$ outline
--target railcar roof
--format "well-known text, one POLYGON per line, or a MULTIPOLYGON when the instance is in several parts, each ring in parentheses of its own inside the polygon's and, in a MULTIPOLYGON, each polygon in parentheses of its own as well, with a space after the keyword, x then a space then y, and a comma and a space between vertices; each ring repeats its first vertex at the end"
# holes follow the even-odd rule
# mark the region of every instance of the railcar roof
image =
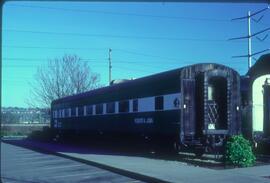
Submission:
POLYGON ((246 75, 252 77, 250 78, 255 78, 261 76, 261 75, 270 74, 270 54, 265 54, 264 56, 263 54, 249 70, 246 75))
POLYGON ((134 82, 139 83, 145 80, 157 79, 158 80, 169 75, 178 75, 181 70, 194 67, 209 67, 210 65, 216 67, 222 68, 225 69, 229 69, 237 73, 235 70, 227 66, 221 64, 211 63, 198 63, 200 64, 195 64, 186 66, 172 70, 166 71, 160 73, 154 74, 140 78, 139 78, 121 83, 113 85, 100 88, 92 90, 78 94, 73 95, 64 97, 53 101, 52 104, 56 104, 58 103, 70 101, 81 98, 91 95, 95 95, 96 94, 105 92, 112 89, 116 89, 120 87, 125 85, 129 85, 132 81, 133 84, 134 82))

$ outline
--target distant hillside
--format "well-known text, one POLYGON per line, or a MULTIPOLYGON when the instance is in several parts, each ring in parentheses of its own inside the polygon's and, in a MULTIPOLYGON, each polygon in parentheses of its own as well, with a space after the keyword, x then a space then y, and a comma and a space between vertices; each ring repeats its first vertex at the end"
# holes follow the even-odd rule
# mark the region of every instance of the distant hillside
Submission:
POLYGON ((15 107, 2 107, 1 110, 1 122, 4 124, 25 123, 23 124, 40 123, 49 123, 50 117, 50 113, 49 109, 28 108, 15 107))

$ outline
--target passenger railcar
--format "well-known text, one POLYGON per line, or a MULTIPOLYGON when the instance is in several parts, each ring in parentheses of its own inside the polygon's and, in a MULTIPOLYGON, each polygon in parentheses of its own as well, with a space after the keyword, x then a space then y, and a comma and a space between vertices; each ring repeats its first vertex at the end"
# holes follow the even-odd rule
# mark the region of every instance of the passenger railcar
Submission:
POLYGON ((52 102, 51 109, 51 127, 57 131, 72 131, 92 133, 114 134, 121 135, 125 138, 126 135, 142 135, 153 139, 165 141, 172 144, 177 148, 186 147, 194 147, 203 150, 210 150, 216 146, 223 145, 224 140, 229 136, 239 134, 241 130, 240 97, 240 77, 238 73, 232 69, 223 65, 210 63, 208 64, 197 64, 133 80, 94 90, 80 94, 59 99, 52 102))
POLYGON ((269 130, 270 132, 269 109, 269 104, 268 100, 269 96, 269 88, 268 84, 270 77, 270 53, 265 55, 261 56, 259 60, 250 68, 246 75, 241 77, 241 87, 242 99, 243 125, 243 133, 248 137, 256 141, 264 137, 270 137, 269 130))

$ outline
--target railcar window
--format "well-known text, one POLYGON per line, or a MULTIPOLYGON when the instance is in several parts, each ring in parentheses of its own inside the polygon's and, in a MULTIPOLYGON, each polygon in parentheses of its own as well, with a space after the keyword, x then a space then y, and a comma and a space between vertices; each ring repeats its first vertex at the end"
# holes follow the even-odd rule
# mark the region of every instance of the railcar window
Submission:
POLYGON ((111 103, 107 103, 106 106, 106 113, 115 113, 115 102, 109 102, 111 103))
POLYGON ((133 102, 133 112, 137 112, 138 110, 138 99, 134 99, 133 102))
POLYGON ((71 116, 76 116, 76 107, 72 108, 71 109, 71 116))
POLYGON ((208 100, 213 100, 213 96, 214 90, 213 92, 213 87, 214 86, 210 85, 208 87, 208 100))
POLYGON ((65 109, 64 111, 65 117, 69 117, 69 109, 65 109))
POLYGON ((57 118, 57 111, 54 111, 53 113, 53 117, 56 118, 57 118))
POLYGON ((155 110, 163 110, 164 106, 164 100, 163 96, 157 96, 159 97, 155 97, 155 110))
POLYGON ((97 104, 96 107, 96 114, 103 114, 103 104, 97 104))
POLYGON ((78 107, 78 116, 83 116, 84 114, 84 108, 82 107, 78 107))
POLYGON ((122 112, 129 112, 129 100, 124 100, 126 101, 120 101, 119 104, 119 110, 120 114, 122 112))
POLYGON ((59 110, 57 111, 55 111, 55 118, 60 118, 61 114, 60 112, 62 111, 59 110))
POLYGON ((68 109, 69 115, 70 118, 71 116, 71 108, 68 109))
POLYGON ((64 110, 63 108, 61 111, 61 117, 64 118, 65 117, 64 110))
POLYGON ((93 115, 93 107, 94 106, 90 105, 86 107, 86 115, 93 115))
POLYGON ((86 107, 88 106, 83 106, 83 116, 86 116, 87 115, 86 111, 86 107))
POLYGON ((76 107, 76 118, 78 115, 78 107, 76 107))

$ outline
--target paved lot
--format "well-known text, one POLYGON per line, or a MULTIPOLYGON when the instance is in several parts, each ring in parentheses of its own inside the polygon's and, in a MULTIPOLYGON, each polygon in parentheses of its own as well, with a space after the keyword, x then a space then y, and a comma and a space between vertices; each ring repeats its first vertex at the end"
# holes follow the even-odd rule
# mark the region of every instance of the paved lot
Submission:
POLYGON ((98 168, 78 162, 64 158, 52 155, 40 153, 31 150, 16 146, 4 143, 1 143, 1 172, 2 182, 31 183, 45 183, 50 182, 54 183, 73 182, 82 182, 89 183, 104 182, 127 183, 137 183, 142 181, 135 180, 115 173, 114 173, 98 168))
MULTIPOLYGON (((153 177, 159 180, 168 182, 185 183, 226 183, 230 182, 245 183, 269 183, 270 179, 265 177, 270 177, 270 165, 261 166, 246 168, 241 168, 221 170, 216 170, 193 166, 174 160, 168 160, 151 158, 140 156, 131 156, 119 154, 115 154, 110 152, 98 152, 94 150, 79 148, 74 146, 59 144, 47 143, 43 143, 35 141, 21 141, 15 143, 30 147, 36 147, 50 151, 57 152, 58 154, 81 160, 94 163, 105 166, 112 167, 125 171, 132 172, 139 175, 143 175, 149 177, 153 177)), ((86 176, 81 172, 77 171, 78 174, 82 174, 82 176, 86 176)), ((64 176, 65 171, 60 175, 64 176)))
POLYGON ((188 165, 177 161, 172 161, 151 159, 142 157, 132 157, 122 156, 106 155, 88 154, 70 153, 62 152, 63 154, 74 157, 96 162, 107 165, 134 172, 148 176, 157 178, 168 182, 185 183, 230 183, 234 182, 241 183, 270 183, 270 179, 263 178, 270 175, 270 165, 264 166, 255 167, 247 168, 242 168, 223 170, 216 170, 188 165))

